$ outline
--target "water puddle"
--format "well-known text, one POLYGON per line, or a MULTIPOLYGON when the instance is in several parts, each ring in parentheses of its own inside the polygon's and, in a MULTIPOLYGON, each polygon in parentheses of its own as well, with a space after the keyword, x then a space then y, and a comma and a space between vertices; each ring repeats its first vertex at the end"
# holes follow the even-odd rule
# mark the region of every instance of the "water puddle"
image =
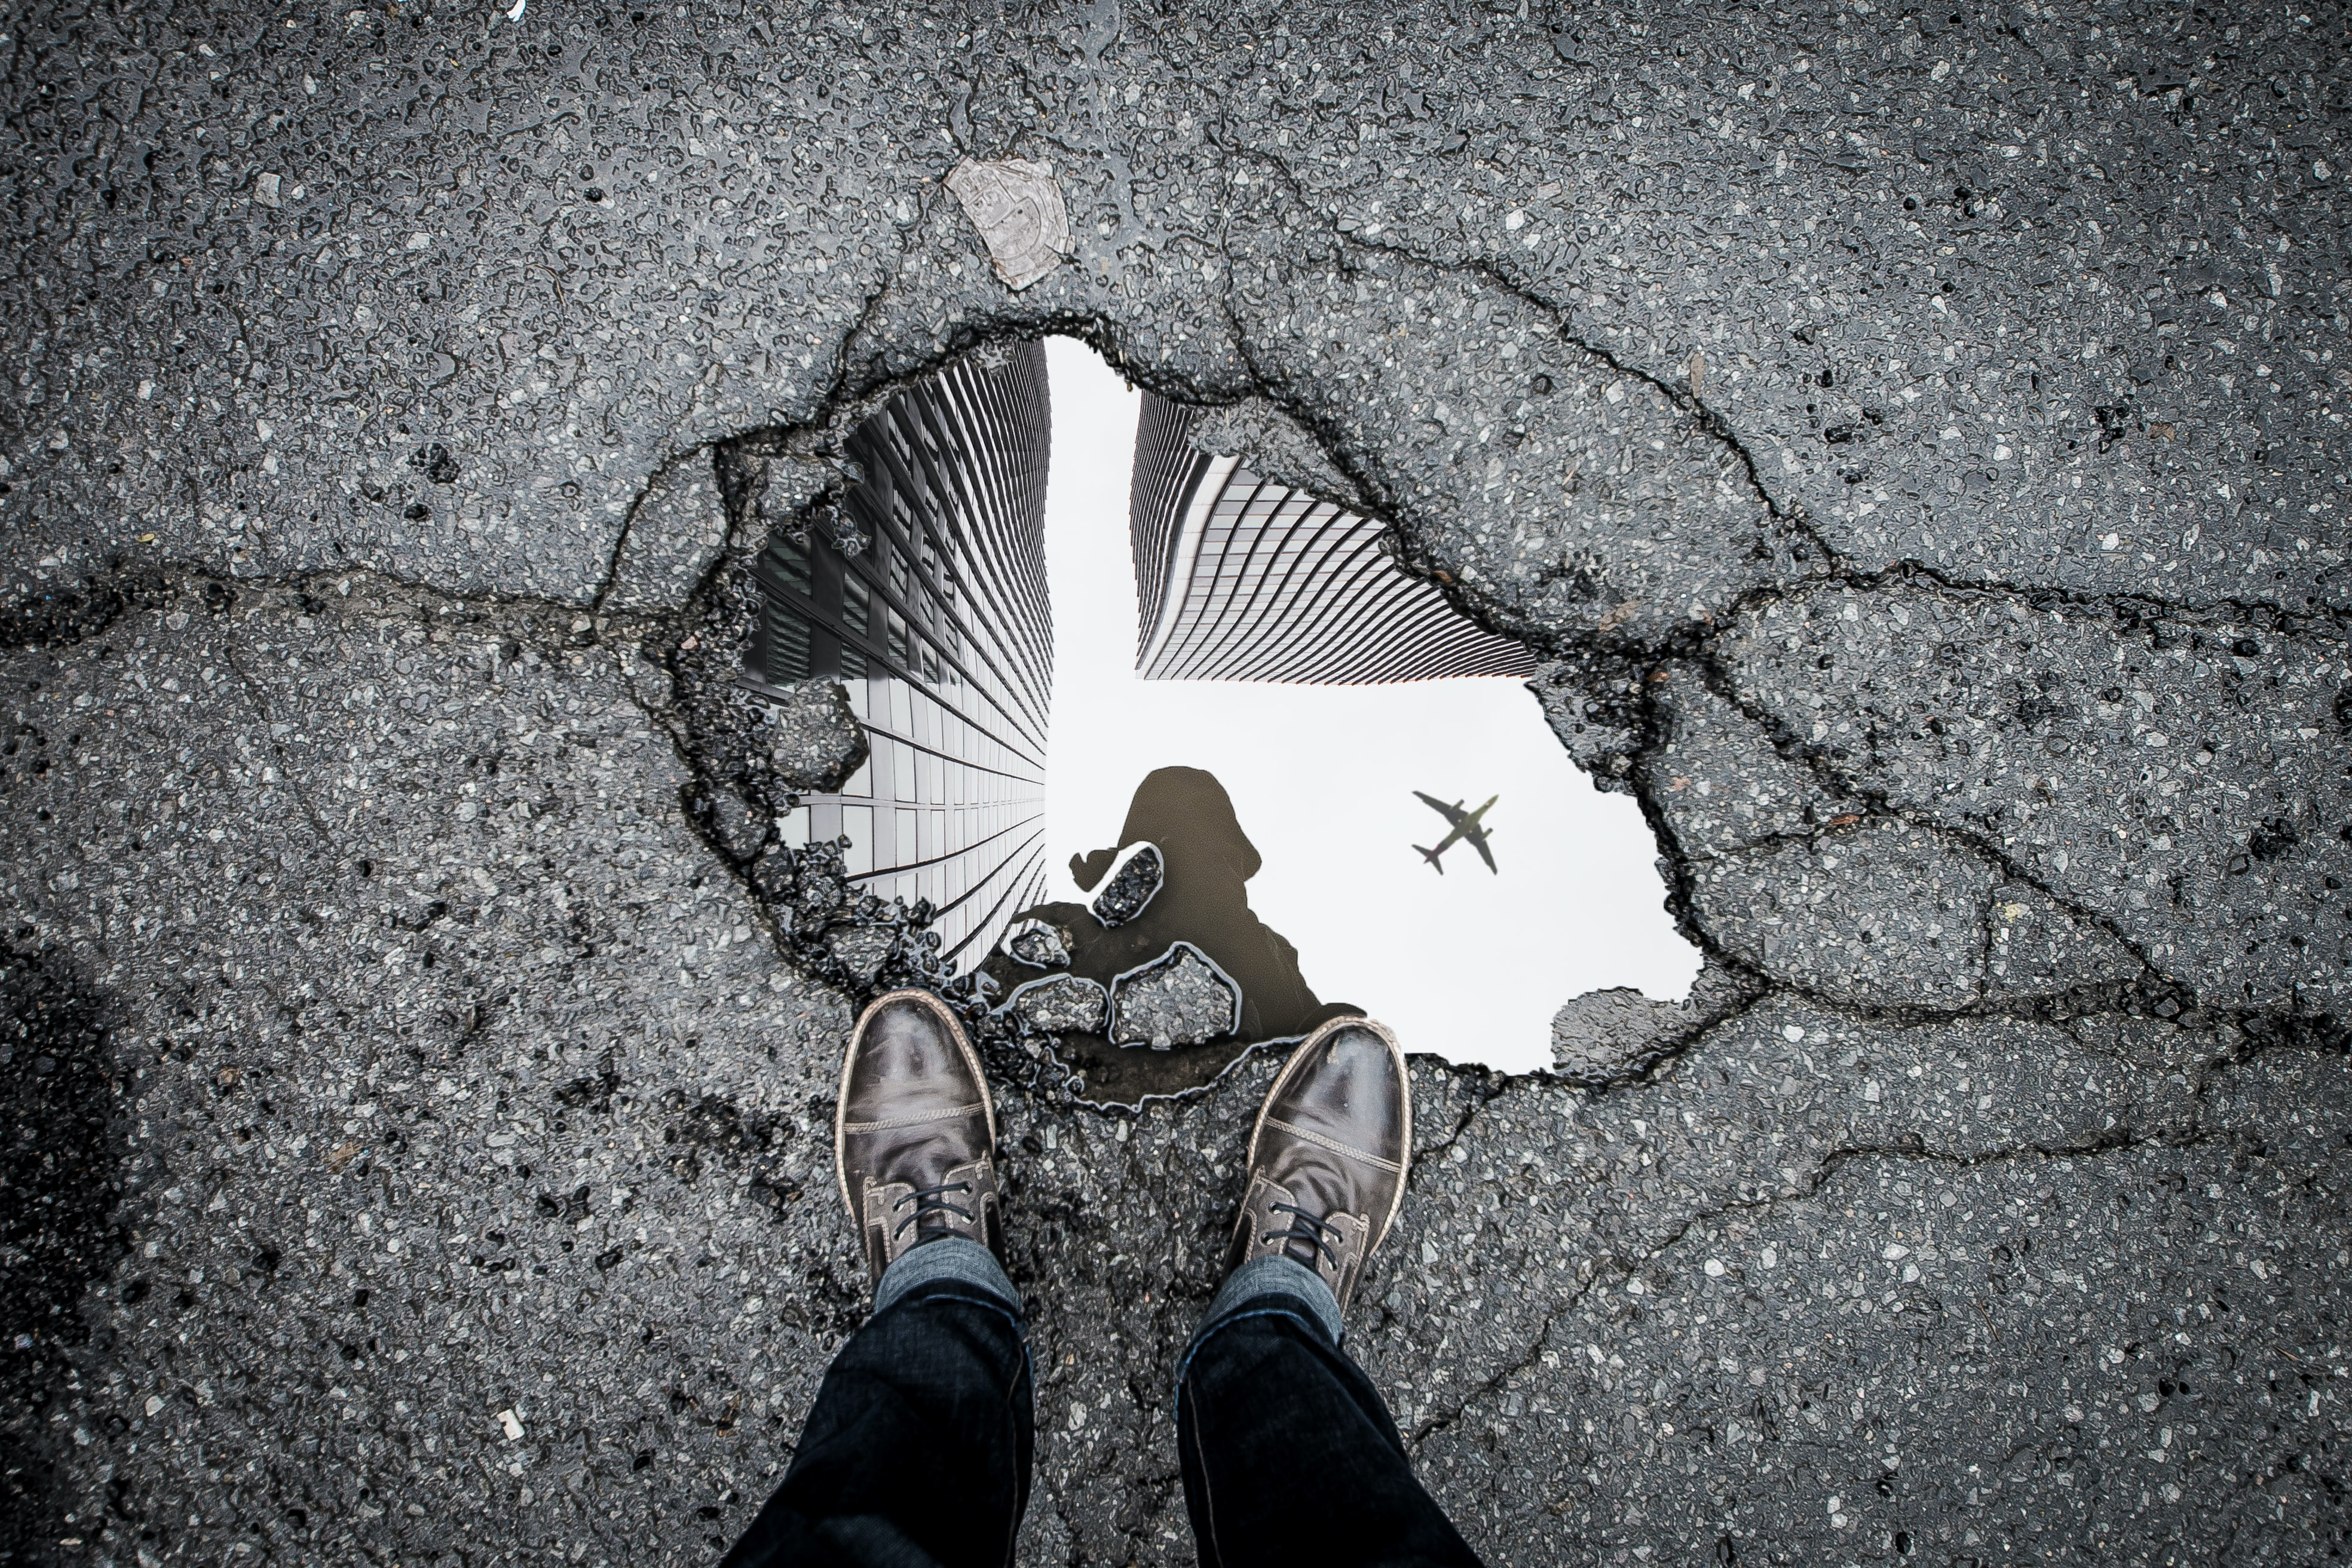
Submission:
POLYGON ((1565 753, 1523 680, 1535 662, 1525 648, 1469 624, 1375 547, 1380 531, 1314 498, 1264 482, 1232 457, 1164 458, 1170 420, 1081 343, 1046 342, 1055 423, 1045 541, 1056 648, 1046 788, 1047 910, 1083 911, 1109 851, 1148 839, 1169 852, 1167 888, 1133 927, 1111 928, 1084 973, 1100 980, 1142 960, 1150 942, 1192 941, 1240 980, 1255 1012, 1234 1039, 1197 1047, 1114 1048, 1101 1034, 1066 1036, 1065 1051, 1104 1099, 1132 1084, 1158 1093, 1208 1080, 1251 1041, 1284 1038, 1343 1008, 1369 1012, 1397 1028, 1408 1049, 1518 1071, 1551 1065, 1551 1018, 1574 995, 1625 985, 1664 1001, 1687 995, 1700 956, 1672 927, 1651 831, 1630 796, 1600 793, 1565 753), (1495 870, 1465 838, 1445 849, 1440 871, 1421 856, 1450 829, 1423 795, 1467 812, 1497 796, 1484 818, 1495 870), (1137 665, 1197 678, 1151 679, 1137 665))
POLYGON ((1301 973, 1297 949, 1251 910, 1247 886, 1262 861, 1216 776, 1197 768, 1171 765, 1150 772, 1135 791, 1115 845, 1074 857, 1068 873, 1079 889, 1097 889, 1090 901, 1050 901, 1023 912, 1052 942, 1026 942, 1019 932, 989 961, 988 971, 1010 994, 1051 974, 1067 973, 1105 988, 1105 1015, 1101 1026, 1060 1032, 1060 1050, 1084 1076, 1089 1096, 1129 1104, 1149 1094, 1171 1094, 1207 1083, 1252 1043, 1301 1036, 1329 1016, 1363 1011, 1347 1003, 1321 1001, 1301 973), (1192 1007, 1171 1007, 1155 968, 1181 943, 1206 961, 1176 978, 1192 1007), (1159 1032, 1129 1021, 1138 1014, 1181 1022, 1159 1032), (1139 911, 1122 921, 1139 889, 1149 892, 1139 911), (1106 877, 1124 852, 1132 851, 1118 875, 1106 877))
POLYGON ((835 794, 806 798, 784 838, 838 862, 863 923, 822 936, 858 984, 939 984, 995 1044, 1048 1041, 1093 1100, 1127 1103, 1202 1086, 1255 1045, 1295 1039, 1334 1014, 1365 1011, 1395 1027, 1410 1049, 1517 1071, 1551 1065, 1552 1017, 1571 997, 1627 985, 1663 1001, 1686 994, 1699 962, 1668 919, 1651 834, 1632 798, 1599 793, 1565 754, 1524 682, 1538 664, 1529 650, 1473 624, 1388 555, 1381 527, 1194 444, 1191 411, 1143 399, 1081 343, 1057 339, 950 372, 896 399, 849 443, 866 478, 842 509, 847 536, 780 538, 761 565, 766 613, 753 652, 753 685, 841 680, 875 747, 867 765, 835 794), (910 944, 902 901, 940 939, 927 956, 910 944))

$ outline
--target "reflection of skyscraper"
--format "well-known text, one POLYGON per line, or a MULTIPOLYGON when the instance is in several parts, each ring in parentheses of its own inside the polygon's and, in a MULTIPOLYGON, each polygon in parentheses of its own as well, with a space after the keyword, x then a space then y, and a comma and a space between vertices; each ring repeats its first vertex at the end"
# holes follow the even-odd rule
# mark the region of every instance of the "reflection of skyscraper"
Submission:
POLYGON ((847 521, 870 542, 852 555, 814 533, 803 543, 778 534, 757 564, 766 601, 746 673, 752 688, 818 678, 841 680, 870 739, 871 757, 837 794, 808 796, 785 828, 788 843, 849 837, 848 866, 858 883, 878 896, 931 900, 945 953, 974 959, 992 943, 1011 914, 1044 896, 1042 816, 1052 651, 1042 531, 1050 432, 1045 361, 1040 345, 1022 344, 992 366, 970 358, 893 398, 850 437, 846 451, 864 474, 841 508, 847 521))
POLYGON ((1131 493, 1131 541, 1141 615, 1138 667, 1148 679, 1269 680, 1316 683, 1368 683, 1475 676, 1531 676, 1536 658, 1524 645, 1481 628, 1456 611, 1433 584, 1402 571, 1383 547, 1383 525, 1249 473, 1233 458, 1203 455, 1187 441, 1193 411, 1146 394, 1139 423, 1131 493))

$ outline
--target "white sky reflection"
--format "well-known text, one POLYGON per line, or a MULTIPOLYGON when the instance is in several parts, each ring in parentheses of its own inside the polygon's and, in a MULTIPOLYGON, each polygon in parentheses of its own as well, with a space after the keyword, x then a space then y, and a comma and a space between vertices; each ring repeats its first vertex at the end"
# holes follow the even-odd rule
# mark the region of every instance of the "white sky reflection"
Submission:
POLYGON ((1046 808, 1050 897, 1084 900, 1067 873, 1070 856, 1115 844, 1135 786, 1152 768, 1177 763, 1207 769, 1222 781, 1265 865, 1247 888, 1253 910, 1298 949, 1302 974, 1322 1000, 1356 1003, 1397 1030, 1407 1048, 1517 1071, 1550 1065, 1549 1019, 1562 1002, 1587 990, 1631 984, 1661 1000, 1685 996, 1700 958, 1671 928, 1651 835, 1631 797, 1598 793, 1550 734, 1536 699, 1515 679, 1491 679, 1354 687, 1140 680, 1133 669, 1138 615, 1129 543, 1128 491, 1139 398, 1085 344, 1048 339, 1054 427, 1045 544, 1056 643, 1046 808), (1447 851, 1444 876, 1429 870, 1411 846, 1434 844, 1446 824, 1411 793, 1417 789, 1471 806, 1499 794, 1486 821, 1500 874, 1491 875, 1465 844, 1447 851))

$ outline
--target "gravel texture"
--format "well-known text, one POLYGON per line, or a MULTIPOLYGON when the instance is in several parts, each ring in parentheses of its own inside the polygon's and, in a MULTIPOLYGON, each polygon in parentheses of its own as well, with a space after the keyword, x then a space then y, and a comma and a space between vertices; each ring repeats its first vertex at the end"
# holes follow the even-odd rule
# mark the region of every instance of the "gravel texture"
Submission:
POLYGON ((1158 846, 1147 842, 1131 846, 1101 890, 1090 901, 1089 908, 1105 927, 1117 927, 1137 919, 1160 891, 1164 880, 1165 864, 1158 846))
POLYGON ((1702 1033, 1749 1005, 1764 989, 1748 971, 1729 971, 1711 962, 1703 965, 1687 997, 1678 1003, 1659 1002, 1633 988, 1620 987, 1591 992, 1571 999, 1559 1009, 1552 1022, 1555 1071, 1570 1081, 1594 1089, 1636 1082, 1642 1073, 1697 1039, 1702 1033))
POLYGON ((1000 944, 1001 951, 1024 966, 1039 969, 1054 969, 1066 966, 1071 962, 1068 948, 1059 929, 1040 921, 1015 922, 1000 944))
POLYGON ((1030 982, 1015 989, 1004 1005, 1021 1015, 1033 1028, 1051 1034, 1102 1032, 1107 1024, 1109 1004, 1108 993, 1099 984, 1076 975, 1061 974, 1030 982))
MULTIPOLYGON (((2345 186, 2350 23, 2331 7, 1663 8, 1089 6, 975 30, 967 7, 593 10, 538 0, 524 11, 28 10, 7 26, 7 388, 0 394, 0 979, 21 1032, 6 1042, 5 1551, 19 1561, 707 1562, 761 1501, 865 1290, 831 1176, 827 1122, 843 1030, 865 989, 922 971, 919 933, 772 837, 796 771, 739 668, 750 552, 849 482, 828 442, 891 385, 984 340, 1076 331, 1157 393, 1225 405, 1257 468, 1392 523, 1402 559, 1547 658, 1535 700, 1595 783, 1636 795, 1658 837, 1666 900, 1738 1002, 1703 1018, 1580 1004, 1556 1043, 1581 1082, 1414 1064, 1420 1163, 1350 1331, 1433 1488, 1496 1563, 2327 1560, 2347 1548, 2347 921, 2345 186), (1073 248, 1016 296, 941 179, 965 158, 1050 165, 1073 248)), ((1042 1431, 1024 1561, 1190 1561, 1170 1428, 1170 1364, 1209 1294, 1268 1053, 1186 1100, 1106 1116, 998 1041, 1013 1276, 1033 1299, 1042 1431)))
POLYGON ((839 787, 869 755, 865 733, 850 708, 845 689, 835 681, 812 681, 780 689, 779 700, 770 702, 772 731, 771 756, 778 774, 790 784, 816 792, 839 787))
POLYGON ((1147 1046, 1154 1051, 1200 1044, 1233 1034, 1241 1026, 1242 990, 1193 944, 1179 941, 1159 958, 1119 975, 1110 986, 1111 1041, 1120 1047, 1147 1046))

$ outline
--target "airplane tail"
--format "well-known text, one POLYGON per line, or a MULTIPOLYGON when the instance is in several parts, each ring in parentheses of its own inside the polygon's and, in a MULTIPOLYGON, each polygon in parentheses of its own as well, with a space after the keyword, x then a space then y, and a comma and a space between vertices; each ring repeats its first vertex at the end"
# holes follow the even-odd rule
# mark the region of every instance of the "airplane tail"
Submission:
POLYGON ((1440 874, 1444 874, 1444 867, 1439 854, 1432 849, 1419 846, 1413 846, 1417 852, 1422 855, 1425 861, 1437 870, 1440 874))

